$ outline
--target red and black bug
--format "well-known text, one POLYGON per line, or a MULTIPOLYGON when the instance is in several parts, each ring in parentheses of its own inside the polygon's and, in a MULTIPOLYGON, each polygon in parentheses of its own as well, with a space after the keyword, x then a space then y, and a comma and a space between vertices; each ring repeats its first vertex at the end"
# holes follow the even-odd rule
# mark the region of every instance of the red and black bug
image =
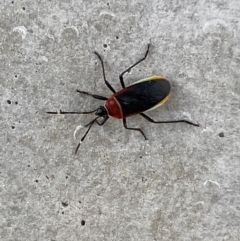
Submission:
POLYGON ((95 110, 86 112, 64 112, 60 110, 60 112, 46 112, 49 114, 86 114, 95 113, 96 117, 84 127, 88 127, 88 128, 77 147, 75 153, 77 153, 78 149, 90 130, 93 124, 96 123, 100 126, 104 124, 108 120, 109 116, 123 120, 123 125, 126 129, 138 131, 142 134, 146 141, 147 138, 143 131, 139 128, 132 128, 127 126, 126 118, 133 115, 139 114, 148 121, 152 123, 176 123, 183 122, 194 126, 198 126, 200 125, 186 120, 155 121, 144 113, 145 112, 154 109, 164 104, 169 98, 171 90, 171 86, 169 81, 162 76, 153 76, 143 79, 139 80, 131 85, 125 87, 123 75, 141 62, 146 59, 149 51, 150 44, 148 44, 147 50, 144 57, 131 66, 123 72, 121 73, 119 77, 122 88, 123 89, 117 92, 115 90, 106 79, 104 66, 103 61, 100 55, 96 52, 94 52, 100 60, 102 68, 103 76, 104 81, 107 86, 113 93, 109 98, 99 95, 92 94, 85 91, 77 90, 79 93, 91 96, 96 99, 102 100, 106 101, 104 105, 99 107, 95 110), (99 122, 98 118, 102 118, 102 121, 99 122))

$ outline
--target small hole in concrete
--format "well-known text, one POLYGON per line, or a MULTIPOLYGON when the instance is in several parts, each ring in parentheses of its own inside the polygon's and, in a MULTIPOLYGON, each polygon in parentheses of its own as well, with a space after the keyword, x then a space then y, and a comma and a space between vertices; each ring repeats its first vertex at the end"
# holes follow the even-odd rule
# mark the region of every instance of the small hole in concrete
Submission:
POLYGON ((83 219, 81 222, 82 227, 83 226, 85 225, 85 221, 83 219))
POLYGON ((220 132, 222 133, 219 133, 219 137, 224 137, 224 132, 220 132))
POLYGON ((148 180, 146 178, 142 177, 142 182, 144 183, 148 180))
POLYGON ((6 103, 11 104, 11 101, 9 100, 6 101, 8 102, 6 103))
POLYGON ((15 104, 17 105, 18 103, 16 100, 15 104))
POLYGON ((35 180, 36 183, 38 183, 38 180, 35 180))
POLYGON ((25 10, 25 7, 22 7, 23 10, 25 10))
POLYGON ((10 127, 13 129, 15 129, 15 126, 10 127))
POLYGON ((62 206, 65 207, 69 206, 68 205, 68 203, 64 202, 62 202, 62 206))
POLYGON ((119 36, 116 36, 116 39, 119 39, 119 36))
POLYGON ((103 44, 103 47, 106 48, 107 48, 107 44, 103 44))

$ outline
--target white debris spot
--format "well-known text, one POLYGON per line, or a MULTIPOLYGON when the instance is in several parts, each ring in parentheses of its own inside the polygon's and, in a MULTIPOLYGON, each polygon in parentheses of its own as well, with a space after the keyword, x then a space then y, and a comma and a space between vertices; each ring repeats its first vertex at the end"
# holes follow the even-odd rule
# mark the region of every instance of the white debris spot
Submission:
POLYGON ((190 113, 186 112, 183 112, 183 115, 187 117, 189 119, 191 119, 190 113))
POLYGON ((13 32, 17 32, 21 34, 23 40, 25 38, 27 33, 27 29, 23 26, 19 26, 14 28, 13 27, 13 32))
MULTIPOLYGON (((76 141, 76 135, 79 130, 85 126, 80 125, 76 127, 74 133, 74 138, 76 141)), ((80 141, 80 143, 81 143, 81 142, 80 141)))
POLYGON ((75 31, 77 36, 79 36, 79 32, 77 28, 78 27, 72 26, 70 26, 65 29, 71 29, 75 31))
POLYGON ((218 182, 211 180, 207 180, 204 182, 204 186, 205 186, 209 183, 215 184, 218 188, 220 188, 220 184, 218 182))
POLYGON ((108 15, 113 17, 117 16, 112 12, 104 10, 102 10, 99 15, 100 16, 104 15, 108 15))
POLYGON ((52 39, 54 42, 55 40, 54 36, 49 33, 47 34, 48 38, 52 39))
POLYGON ((41 56, 41 59, 46 62, 48 62, 48 58, 45 56, 41 56))
POLYGON ((206 127, 200 132, 205 133, 203 132, 212 133, 215 131, 210 127, 206 127))
POLYGON ((198 204, 204 205, 204 201, 200 201, 196 203, 196 205, 200 205, 198 204))

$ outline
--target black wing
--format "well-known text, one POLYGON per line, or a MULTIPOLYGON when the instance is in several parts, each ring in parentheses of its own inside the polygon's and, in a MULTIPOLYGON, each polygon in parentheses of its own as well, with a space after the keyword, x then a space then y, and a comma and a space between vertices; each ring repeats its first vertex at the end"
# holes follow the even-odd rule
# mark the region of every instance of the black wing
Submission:
POLYGON ((160 79, 158 80, 150 80, 137 83, 127 87, 121 91, 117 92, 115 96, 121 106, 123 114, 124 117, 128 116, 143 112, 153 107, 158 104, 162 101, 169 95, 171 87, 169 81, 164 79, 160 79))

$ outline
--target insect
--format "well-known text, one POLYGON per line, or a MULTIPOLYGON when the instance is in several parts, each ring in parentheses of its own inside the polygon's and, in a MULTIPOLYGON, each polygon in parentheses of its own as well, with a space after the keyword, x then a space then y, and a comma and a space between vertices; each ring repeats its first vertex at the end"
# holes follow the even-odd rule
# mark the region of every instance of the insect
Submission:
POLYGON ((104 81, 107 86, 113 93, 109 98, 100 95, 92 94, 88 92, 80 90, 77 90, 77 92, 90 96, 96 99, 103 100, 105 101, 105 104, 92 111, 78 112, 65 112, 60 110, 60 112, 46 112, 49 114, 90 114, 95 112, 96 117, 91 121, 84 126, 88 128, 77 147, 75 153, 76 154, 81 144, 89 132, 94 123, 97 123, 100 127, 107 121, 110 116, 119 119, 123 119, 123 125, 126 129, 140 132, 146 141, 147 138, 143 131, 139 128, 128 127, 126 120, 127 117, 134 115, 139 114, 148 121, 155 124, 164 123, 176 123, 183 122, 195 126, 199 126, 199 124, 194 123, 187 120, 182 120, 156 121, 149 117, 144 112, 152 110, 164 104, 169 98, 171 90, 170 82, 161 75, 151 76, 147 78, 139 80, 132 84, 126 87, 123 78, 124 74, 140 63, 145 60, 149 52, 150 44, 148 44, 147 49, 145 56, 121 73, 119 77, 122 90, 116 91, 106 79, 104 64, 102 59, 98 52, 94 52, 99 59, 101 63, 103 76, 104 81), (99 121, 100 117, 103 120, 99 121))

